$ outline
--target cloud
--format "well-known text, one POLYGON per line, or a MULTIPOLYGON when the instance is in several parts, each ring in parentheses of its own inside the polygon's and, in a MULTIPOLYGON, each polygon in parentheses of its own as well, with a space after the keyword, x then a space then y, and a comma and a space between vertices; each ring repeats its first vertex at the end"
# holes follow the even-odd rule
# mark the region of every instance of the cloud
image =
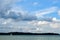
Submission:
POLYGON ((52 18, 53 22, 54 21, 58 20, 56 18, 52 18))
POLYGON ((32 20, 36 20, 36 17, 33 15, 31 15, 25 10, 20 6, 14 6, 16 7, 12 6, 17 4, 15 3, 20 1, 22 0, 0 0, 0 18, 8 19, 12 18, 10 19, 19 20, 28 21, 32 20), (26 17, 26 15, 27 15, 27 16, 26 17))
POLYGON ((15 2, 19 1, 17 0, 0 0, 0 17, 4 17, 6 14, 11 8, 14 3, 15 5, 15 2))
POLYGON ((52 13, 57 11, 57 7, 50 7, 52 8, 43 9, 45 10, 40 10, 35 12, 37 17, 38 18, 44 15, 52 13))
POLYGON ((0 18, 9 19, 9 18, 17 20, 29 21, 34 20, 38 20, 39 18, 40 17, 47 14, 54 12, 57 10, 57 7, 53 7, 42 10, 40 10, 35 12, 34 11, 35 15, 33 15, 27 11, 25 10, 21 7, 16 7, 8 8, 11 6, 8 7, 4 10, 0 12, 0 18), (7 10, 7 11, 6 12, 6 10, 7 10), (27 15, 27 16, 26 17, 26 15, 27 15))
MULTIPOLYGON (((41 18, 41 16, 55 12, 57 9, 57 7, 53 7, 41 10, 39 10, 33 13, 36 13, 34 14, 30 13, 25 10, 21 7, 16 7, 15 5, 15 7, 11 5, 13 5, 18 1, 16 0, 0 0, 0 32, 10 32, 17 31, 21 32, 19 31, 26 32, 40 32, 45 30, 40 27, 46 27, 47 26, 53 28, 59 28, 60 24, 59 26, 60 23, 57 22, 60 22, 59 20, 55 18, 50 18, 52 19, 48 18, 47 19, 45 18, 41 18), (40 17, 41 19, 38 21, 38 20, 40 17), (16 20, 17 20, 17 21, 16 22, 16 20)), ((36 5, 39 3, 36 2, 32 4, 36 5)), ((59 12, 58 11, 58 13, 59 13, 59 12)))
MULTIPOLYGON (((15 31, 20 32, 30 32, 34 33, 35 32, 39 33, 40 31, 40 33, 47 30, 43 29, 48 27, 49 28, 51 28, 55 29, 59 28, 60 24, 60 23, 59 23, 56 21, 57 22, 53 21, 52 22, 46 21, 39 21, 35 20, 31 21, 16 21, 12 19, 8 19, 0 18, 0 29, 1 27, 0 32, 15 32, 13 31, 17 32, 15 31)), ((57 20, 57 19, 56 18, 56 20, 57 20)), ((60 22, 60 21, 59 20, 59 22, 60 22)))
POLYGON ((29 24, 33 24, 31 25, 37 26, 37 28, 45 27, 54 28, 59 28, 60 24, 59 26, 60 22, 60 20, 59 22, 57 18, 56 21, 55 18, 53 18, 50 20, 52 20, 52 21, 51 22, 47 21, 32 21, 27 23, 29 24), (52 19, 55 19, 53 20, 52 19))
POLYGON ((37 20, 36 16, 29 13, 21 7, 16 7, 18 6, 14 7, 13 7, 6 11, 1 11, 0 14, 0 18, 9 19, 10 18, 15 20, 19 20, 23 21, 21 20, 26 21, 37 20), (26 17, 26 15, 27 15, 27 16, 26 17))
POLYGON ((32 26, 27 23, 30 21, 16 21, 10 18, 8 19, 0 18, 0 32, 31 32, 36 30, 36 26, 35 28, 32 24, 33 27, 29 27, 32 26))
POLYGON ((38 5, 40 3, 36 2, 31 3, 34 5, 38 5))
POLYGON ((59 24, 60 20, 60 19, 58 19, 55 17, 53 17, 52 20, 54 22, 58 22, 59 24))
POLYGON ((11 10, 9 11, 7 11, 9 12, 5 14, 7 15, 2 15, 1 18, 8 19, 10 18, 15 20, 26 21, 37 20, 36 16, 34 15, 29 14, 23 11, 19 11, 18 13, 18 10, 13 11, 11 10), (27 15, 27 16, 26 17, 26 15, 27 15))
POLYGON ((28 14, 28 12, 21 7, 17 7, 17 6, 14 7, 14 6, 11 5, 14 5, 16 1, 17 2, 17 0, 0 0, 0 32, 13 32, 13 31, 19 31, 20 32, 22 31, 23 32, 24 31, 24 32, 27 32, 27 30, 30 31, 32 28, 29 27, 29 28, 25 28, 25 27, 28 27, 26 24, 28 24, 25 22, 24 21, 36 20, 36 18, 35 15, 28 14), (23 27, 21 28, 21 27, 23 27), (23 21, 23 22, 22 21, 23 21), (28 29, 29 29, 29 30, 28 29))
POLYGON ((55 28, 59 28, 60 24, 59 26, 60 23, 52 23, 51 22, 50 27, 55 28))
POLYGON ((45 21, 32 21, 28 23, 38 27, 42 27, 46 25, 46 27, 49 22, 45 21))
POLYGON ((12 6, 14 3, 18 1, 19 0, 0 0, 0 11, 3 10, 5 10, 12 6))
POLYGON ((60 17, 60 10, 58 10, 58 14, 60 17))

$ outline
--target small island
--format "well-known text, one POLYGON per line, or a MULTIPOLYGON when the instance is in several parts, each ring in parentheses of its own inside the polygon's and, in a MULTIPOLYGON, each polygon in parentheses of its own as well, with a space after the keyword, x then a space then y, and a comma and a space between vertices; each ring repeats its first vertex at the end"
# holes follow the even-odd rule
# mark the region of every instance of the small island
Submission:
POLYGON ((28 33, 22 32, 11 32, 7 33, 0 33, 0 35, 60 35, 60 34, 56 33, 30 33, 26 32, 28 33))

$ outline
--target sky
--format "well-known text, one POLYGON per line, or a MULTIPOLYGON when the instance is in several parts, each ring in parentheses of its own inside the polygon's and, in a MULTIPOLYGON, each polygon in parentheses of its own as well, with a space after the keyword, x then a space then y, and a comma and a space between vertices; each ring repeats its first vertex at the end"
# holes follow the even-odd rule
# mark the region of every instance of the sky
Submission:
POLYGON ((60 0, 0 0, 0 32, 26 32, 39 33, 49 33, 47 32, 54 33, 60 33, 60 0))

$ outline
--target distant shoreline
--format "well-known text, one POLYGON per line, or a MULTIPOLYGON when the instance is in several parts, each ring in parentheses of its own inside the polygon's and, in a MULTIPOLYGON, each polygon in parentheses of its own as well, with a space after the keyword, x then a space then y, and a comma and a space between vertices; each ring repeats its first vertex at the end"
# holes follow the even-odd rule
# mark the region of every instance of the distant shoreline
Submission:
POLYGON ((0 35, 60 35, 60 34, 56 33, 30 33, 18 32, 11 32, 7 33, 0 33, 0 35))

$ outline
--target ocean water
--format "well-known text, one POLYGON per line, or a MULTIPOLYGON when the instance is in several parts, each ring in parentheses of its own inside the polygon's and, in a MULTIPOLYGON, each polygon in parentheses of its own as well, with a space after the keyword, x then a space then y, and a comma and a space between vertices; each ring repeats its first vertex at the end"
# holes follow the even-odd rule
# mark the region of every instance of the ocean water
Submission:
POLYGON ((15 36, 11 35, 0 35, 0 40, 60 40, 60 36, 56 35, 13 35, 15 36))

